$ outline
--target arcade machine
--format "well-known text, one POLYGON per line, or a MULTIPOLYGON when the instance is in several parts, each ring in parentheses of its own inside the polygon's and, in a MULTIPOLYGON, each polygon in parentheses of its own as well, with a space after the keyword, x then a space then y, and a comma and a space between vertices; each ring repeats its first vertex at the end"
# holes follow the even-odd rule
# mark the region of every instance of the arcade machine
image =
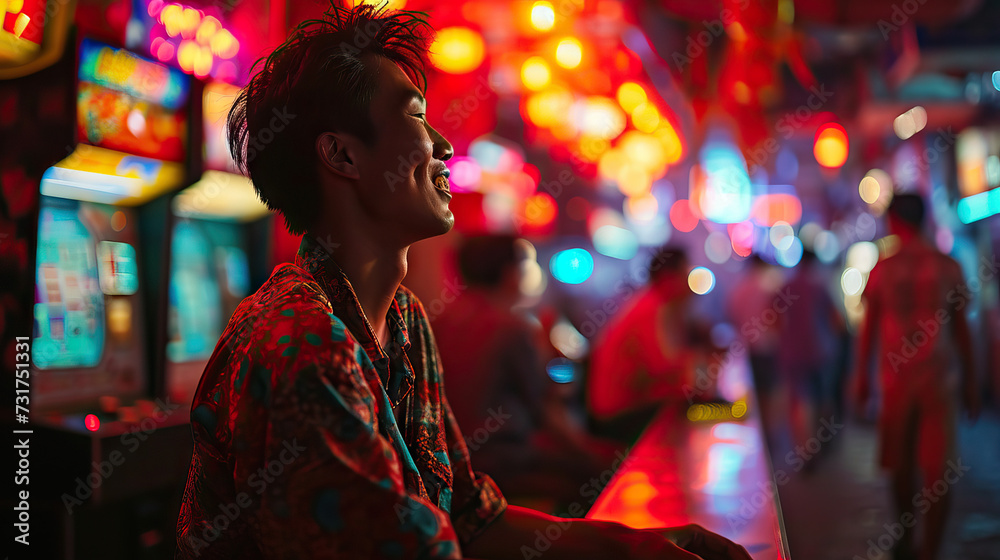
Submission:
POLYGON ((35 538, 32 553, 51 558, 172 558, 177 507, 190 456, 190 428, 185 407, 168 399, 150 400, 147 316, 152 314, 158 283, 147 262, 162 258, 164 246, 156 242, 167 218, 163 201, 186 181, 191 79, 180 71, 86 37, 78 45, 76 146, 70 155, 44 172, 40 187, 31 377, 32 381, 33 474, 46 483, 35 486, 40 510, 36 528, 57 538, 35 538))
POLYGON ((225 140, 225 119, 239 89, 218 80, 205 85, 203 96, 204 163, 206 170, 200 180, 177 194, 170 203, 173 219, 169 274, 169 293, 165 355, 164 394, 172 401, 189 405, 201 375, 230 317, 242 299, 250 294, 265 281, 273 265, 268 261, 271 223, 271 213, 259 199, 250 181, 237 173, 225 140))

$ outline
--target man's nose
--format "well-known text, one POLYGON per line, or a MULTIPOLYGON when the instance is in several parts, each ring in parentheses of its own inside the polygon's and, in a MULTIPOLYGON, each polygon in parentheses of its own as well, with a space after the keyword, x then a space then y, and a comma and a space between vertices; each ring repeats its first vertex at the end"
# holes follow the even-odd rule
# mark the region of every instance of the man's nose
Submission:
POLYGON ((428 124, 427 126, 433 143, 433 157, 439 160, 446 161, 454 155, 453 147, 447 139, 428 124))

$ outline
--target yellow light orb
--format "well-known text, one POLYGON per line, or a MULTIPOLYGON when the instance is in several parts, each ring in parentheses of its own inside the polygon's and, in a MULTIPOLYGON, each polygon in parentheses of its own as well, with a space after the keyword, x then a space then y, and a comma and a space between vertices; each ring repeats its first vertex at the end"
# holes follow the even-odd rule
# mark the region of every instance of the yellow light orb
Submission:
POLYGON ((178 63, 182 70, 189 73, 193 71, 201 50, 195 41, 191 40, 183 40, 179 46, 177 53, 177 57, 178 63))
POLYGON ((624 134, 618 146, 626 155, 632 163, 641 168, 652 173, 662 169, 666 164, 666 151, 662 143, 654 136, 637 131, 630 131, 624 134))
POLYGON ((452 74, 462 74, 467 73, 479 67, 484 60, 485 48, 482 36, 477 32, 466 27, 449 27, 439 31, 430 49, 430 58, 432 63, 442 71, 452 74))
POLYGON ((829 123, 820 127, 816 135, 814 145, 814 155, 818 163, 824 167, 831 168, 838 168, 844 165, 848 156, 848 138, 845 130, 841 125, 834 123, 829 123))
POLYGON ((582 47, 580 41, 574 38, 566 38, 559 42, 556 51, 556 60, 559 65, 568 69, 576 68, 582 62, 582 47))
POLYGON ((212 16, 207 16, 202 21, 196 32, 196 38, 197 42, 204 45, 209 44, 211 39, 221 28, 221 22, 216 18, 212 16))
POLYGON ((663 144, 665 151, 665 163, 669 165, 675 163, 681 159, 683 155, 683 145, 675 129, 671 126, 669 122, 663 119, 659 128, 654 132, 654 136, 663 144))
POLYGON ((566 122, 573 103, 573 96, 567 89, 557 86, 552 86, 540 92, 530 95, 527 100, 526 105, 529 120, 536 125, 542 127, 554 127, 566 122))
POLYGON ((180 33, 184 23, 183 8, 176 4, 169 4, 160 11, 159 18, 164 26, 168 36, 173 37, 180 33))
POLYGON ((537 91, 542 89, 549 84, 551 77, 549 66, 542 57, 536 56, 526 60, 521 69, 521 76, 522 82, 527 89, 537 91))
POLYGON ((642 86, 634 82, 626 82, 621 85, 617 92, 617 98, 618 102, 625 111, 630 113, 640 105, 647 101, 647 95, 642 86))
POLYGON ((211 53, 218 57, 227 59, 235 56, 239 49, 239 43, 230 31, 225 29, 221 29, 212 36, 209 44, 211 53))
POLYGON ((639 166, 632 163, 626 163, 619 171, 616 177, 618 188, 621 193, 629 197, 636 197, 650 193, 653 179, 649 171, 639 166))
POLYGON ((631 111, 632 122, 636 129, 648 133, 652 133, 657 129, 660 123, 660 114, 656 106, 648 102, 642 102, 631 111))
POLYGON ((598 164, 598 172, 604 179, 612 180, 616 178, 621 170, 628 162, 628 157, 619 149, 613 148, 601 154, 598 164))
POLYGON ((554 27, 555 21, 555 13, 552 4, 547 1, 541 0, 534 3, 531 9, 530 17, 532 26, 539 31, 549 31, 554 27))
POLYGON ((367 4, 377 6, 382 6, 384 3, 387 10, 400 10, 404 8, 406 4, 406 0, 362 0, 361 4, 367 4))

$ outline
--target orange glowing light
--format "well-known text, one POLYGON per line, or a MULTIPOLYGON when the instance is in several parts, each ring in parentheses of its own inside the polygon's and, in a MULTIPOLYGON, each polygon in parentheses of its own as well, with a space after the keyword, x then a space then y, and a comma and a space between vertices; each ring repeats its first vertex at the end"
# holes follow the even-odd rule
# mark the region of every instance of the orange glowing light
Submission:
POLYGON ((555 201, 552 196, 546 193, 538 193, 527 198, 524 204, 524 217, 527 224, 536 227, 548 225, 555 219, 558 209, 555 201))
POLYGON ((671 207, 669 214, 671 223, 677 231, 686 232, 692 232, 698 224, 698 219, 691 207, 690 201, 686 199, 682 199, 676 201, 671 207))
POLYGON ((558 64, 564 68, 570 69, 578 67, 582 60, 582 46, 579 40, 569 37, 559 42, 556 51, 556 60, 558 64))
POLYGON ((638 196, 646 194, 651 191, 652 183, 653 179, 651 174, 648 170, 634 164, 628 163, 621 168, 617 174, 616 179, 619 191, 623 194, 630 197, 638 196))
POLYGON ((792 194, 782 193, 759 195, 754 202, 751 212, 752 219, 757 223, 763 226, 770 227, 779 222, 786 222, 793 225, 800 221, 802 214, 802 205, 798 197, 792 194))
POLYGON ((485 49, 484 42, 480 34, 470 28, 457 26, 443 29, 438 33, 430 50, 430 58, 433 64, 444 72, 452 74, 462 74, 467 73, 479 67, 484 59, 485 49))
POLYGON ((538 126, 547 128, 566 123, 573 103, 573 95, 563 87, 552 86, 540 92, 532 94, 527 98, 525 106, 528 118, 533 123, 538 126))
POLYGON ((827 168, 839 168, 846 162, 849 151, 849 143, 845 128, 837 123, 827 123, 817 130, 814 143, 814 156, 819 164, 827 168))
POLYGON ((612 180, 617 177, 622 168, 628 163, 628 159, 622 150, 613 148, 601 155, 598 164, 598 172, 604 179, 612 180))
POLYGON ((634 82, 625 82, 619 88, 617 92, 617 100, 621 107, 627 112, 631 113, 640 105, 647 101, 647 95, 642 86, 634 82))
POLYGON ((406 4, 406 0, 361 0, 363 1, 360 3, 373 5, 381 7, 383 4, 389 10, 402 10, 406 4))
POLYGON ((666 165, 667 155, 664 146, 656 137, 637 131, 628 131, 622 137, 618 146, 627 156, 631 162, 643 169, 651 172, 660 171, 666 165))
POLYGON ((624 209, 628 215, 635 221, 640 222, 647 222, 655 218, 659 205, 657 199, 649 192, 642 194, 628 197, 624 204, 624 209))
POLYGON ((679 162, 683 155, 683 144, 675 129, 667 120, 663 119, 659 128, 654 132, 654 136, 660 140, 664 147, 665 153, 665 163, 669 165, 679 162))
POLYGON ((535 56, 526 60, 522 66, 521 71, 521 76, 522 82, 527 89, 535 91, 541 90, 548 85, 551 79, 551 73, 548 65, 542 57, 535 56))

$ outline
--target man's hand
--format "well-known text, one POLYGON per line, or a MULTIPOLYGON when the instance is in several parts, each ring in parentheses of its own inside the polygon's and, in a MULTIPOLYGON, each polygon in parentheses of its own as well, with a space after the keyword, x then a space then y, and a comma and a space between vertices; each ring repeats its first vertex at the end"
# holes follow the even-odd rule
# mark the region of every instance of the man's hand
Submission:
POLYGON ((749 553, 741 546, 698 525, 692 524, 674 528, 634 531, 633 535, 627 539, 629 546, 627 558, 635 560, 751 560, 749 553))

